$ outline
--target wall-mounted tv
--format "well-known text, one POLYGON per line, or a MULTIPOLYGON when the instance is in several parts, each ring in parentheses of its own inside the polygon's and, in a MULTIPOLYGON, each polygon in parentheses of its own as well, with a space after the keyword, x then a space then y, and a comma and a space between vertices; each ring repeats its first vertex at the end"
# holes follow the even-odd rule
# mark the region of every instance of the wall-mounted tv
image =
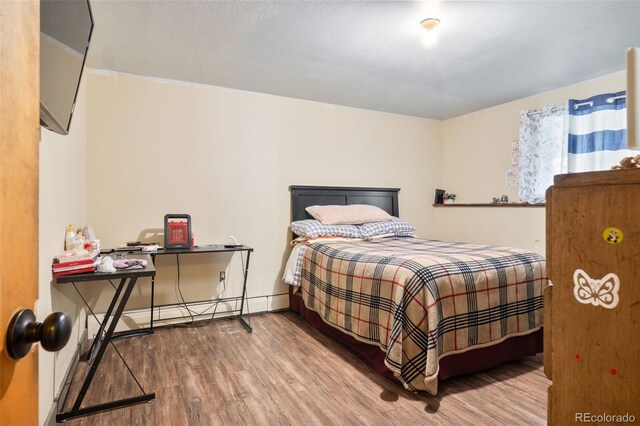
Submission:
POLYGON ((94 24, 91 8, 88 0, 41 0, 40 12, 40 122, 42 126, 54 132, 64 135, 68 134, 84 65, 90 42, 94 24))

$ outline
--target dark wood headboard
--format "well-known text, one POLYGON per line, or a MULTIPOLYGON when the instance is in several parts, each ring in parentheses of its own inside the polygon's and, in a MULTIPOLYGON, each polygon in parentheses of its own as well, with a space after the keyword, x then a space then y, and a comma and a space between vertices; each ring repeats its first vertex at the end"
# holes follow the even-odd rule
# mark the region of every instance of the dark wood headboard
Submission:
POLYGON ((292 221, 310 219, 312 218, 305 210, 306 207, 314 205, 340 205, 363 204, 373 205, 381 208, 391 215, 399 217, 398 198, 399 188, 370 188, 348 187, 304 186, 290 186, 291 198, 292 221))

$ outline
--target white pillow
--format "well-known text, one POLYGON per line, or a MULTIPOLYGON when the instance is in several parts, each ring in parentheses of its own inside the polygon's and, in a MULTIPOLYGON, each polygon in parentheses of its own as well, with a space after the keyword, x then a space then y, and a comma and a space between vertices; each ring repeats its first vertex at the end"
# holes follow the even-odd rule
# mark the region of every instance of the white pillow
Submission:
POLYGON ((305 209, 312 217, 323 224, 328 225, 350 224, 354 225, 375 222, 387 221, 393 219, 393 217, 380 208, 372 205, 352 204, 354 205, 330 205, 322 206, 318 205, 310 206, 305 209))

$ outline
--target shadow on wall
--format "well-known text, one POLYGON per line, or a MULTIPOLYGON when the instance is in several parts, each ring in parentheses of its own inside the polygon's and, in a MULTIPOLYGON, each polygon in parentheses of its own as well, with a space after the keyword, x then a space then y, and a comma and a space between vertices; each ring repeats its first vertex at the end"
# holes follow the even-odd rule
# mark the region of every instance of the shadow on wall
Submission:
MULTIPOLYGON (((86 341, 87 336, 85 335, 88 311, 79 295, 72 284, 67 283, 63 284, 57 284, 54 279, 50 281, 51 305, 51 312, 56 312, 60 311, 66 313, 72 319, 72 335, 65 348, 59 351, 54 355, 50 354, 53 359, 53 370, 52 395, 57 395, 62 388, 69 368, 73 365, 75 357, 82 353, 82 348, 86 341)), ((88 298, 88 303, 92 303, 93 298, 88 298)))
POLYGON ((164 228, 147 228, 149 229, 144 229, 140 232, 138 236, 138 240, 143 244, 155 244, 164 245, 164 228))
MULTIPOLYGON (((57 284, 54 279, 50 282, 51 292, 51 306, 52 312, 62 311, 68 314, 74 322, 79 321, 78 324, 84 331, 85 324, 85 320, 80 317, 84 314, 91 315, 91 312, 84 313, 85 304, 82 299, 84 299, 89 306, 93 308, 97 300, 97 295, 101 292, 91 292, 93 293, 82 292, 83 288, 79 286, 80 296, 74 287, 74 284, 67 283, 63 284, 57 284)), ((101 283, 105 286, 109 283, 101 283)))

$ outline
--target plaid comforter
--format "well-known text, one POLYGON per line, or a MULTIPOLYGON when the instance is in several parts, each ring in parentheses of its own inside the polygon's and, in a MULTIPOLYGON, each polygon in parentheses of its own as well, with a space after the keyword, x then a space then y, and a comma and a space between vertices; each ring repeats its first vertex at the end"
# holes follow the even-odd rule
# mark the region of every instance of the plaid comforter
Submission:
POLYGON ((325 321, 359 340, 378 345, 386 353, 385 362, 409 390, 425 390, 434 396, 437 392, 438 360, 444 356, 498 343, 510 336, 529 334, 540 328, 542 323, 543 290, 547 283, 544 258, 522 249, 425 240, 414 238, 384 238, 372 241, 348 241, 311 243, 301 251, 300 289, 305 305, 320 314, 325 321))

